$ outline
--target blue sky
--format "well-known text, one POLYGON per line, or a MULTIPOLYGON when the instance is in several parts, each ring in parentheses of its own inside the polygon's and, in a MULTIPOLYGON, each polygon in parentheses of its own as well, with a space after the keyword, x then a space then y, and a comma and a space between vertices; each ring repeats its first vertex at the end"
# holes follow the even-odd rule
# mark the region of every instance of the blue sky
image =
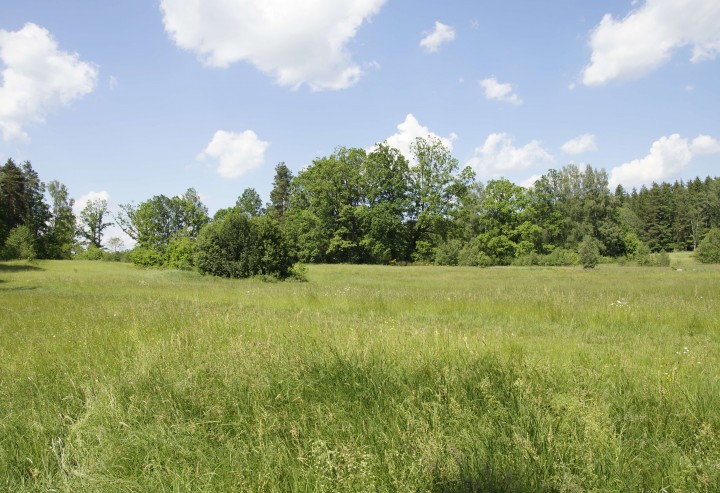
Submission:
POLYGON ((612 181, 630 188, 650 183, 718 174, 720 151, 720 64, 720 3, 715 0, 678 0, 579 2, 575 0, 501 2, 400 0, 124 0, 120 2, 33 0, 4 0, 0 5, 0 159, 30 160, 44 181, 56 179, 66 184, 74 197, 105 196, 113 208, 122 203, 143 201, 156 194, 175 195, 196 187, 211 211, 232 205, 245 188, 253 187, 267 200, 276 163, 283 161, 296 173, 316 157, 331 154, 337 145, 368 148, 384 139, 404 150, 413 137, 431 134, 444 139, 462 165, 473 165, 481 181, 504 176, 519 184, 571 162, 607 169, 612 181))

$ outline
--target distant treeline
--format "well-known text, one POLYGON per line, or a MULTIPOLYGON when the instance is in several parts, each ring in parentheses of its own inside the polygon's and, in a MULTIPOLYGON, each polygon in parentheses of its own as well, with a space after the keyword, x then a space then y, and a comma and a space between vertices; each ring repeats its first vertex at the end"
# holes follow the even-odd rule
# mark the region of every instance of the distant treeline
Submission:
MULTIPOLYGON (((652 253, 695 250, 710 230, 720 226, 720 177, 663 183, 628 191, 621 186, 610 190, 605 170, 572 165, 550 170, 527 189, 502 178, 480 183, 471 168, 460 169, 458 162, 438 139, 417 139, 412 146, 412 163, 398 151, 382 143, 369 152, 363 149, 339 147, 329 156, 318 158, 295 176, 284 163, 277 164, 269 202, 265 204, 253 188, 244 189, 233 207, 220 210, 211 219, 194 188, 177 197, 155 196, 139 204, 125 204, 112 220, 137 242, 128 257, 137 264, 192 267, 210 254, 202 249, 222 250, 226 262, 234 262, 254 245, 265 245, 251 263, 282 255, 306 263, 382 263, 415 262, 447 265, 578 264, 578 253, 589 245, 601 256, 616 258, 645 258, 652 253), (235 236, 243 236, 242 241, 233 243, 235 236)), ((3 258, 69 258, 76 255, 98 257, 107 246, 119 251, 123 245, 115 238, 103 243, 103 234, 111 220, 105 201, 90 202, 76 218, 67 188, 56 180, 44 185, 28 161, 19 167, 10 159, 0 170, 0 242, 3 258)))

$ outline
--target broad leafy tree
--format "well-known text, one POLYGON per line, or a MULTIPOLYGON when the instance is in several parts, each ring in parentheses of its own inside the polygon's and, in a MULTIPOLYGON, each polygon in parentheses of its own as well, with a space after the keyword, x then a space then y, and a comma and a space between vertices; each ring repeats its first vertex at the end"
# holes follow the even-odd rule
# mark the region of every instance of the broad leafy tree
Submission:
POLYGON ((432 261, 435 247, 447 239, 452 226, 452 221, 459 206, 461 197, 465 195, 467 188, 474 180, 474 174, 470 168, 466 168, 460 174, 458 162, 447 148, 439 139, 431 137, 427 139, 419 138, 411 145, 411 151, 414 161, 409 170, 409 185, 411 200, 411 212, 409 216, 413 229, 413 245, 417 260, 432 261))
POLYGON ((359 262, 363 260, 363 251, 361 245, 362 234, 357 209, 362 203, 360 176, 366 154, 365 150, 340 147, 330 156, 316 159, 293 180, 290 198, 290 207, 287 213, 285 228, 296 247, 296 251, 301 261, 308 262, 359 262))
POLYGON ((246 188, 238 198, 235 205, 236 210, 251 217, 257 217, 263 215, 265 211, 262 206, 262 200, 260 196, 254 188, 246 188))
POLYGON ((102 199, 96 200, 88 201, 80 213, 79 218, 79 227, 78 234, 85 239, 89 247, 91 246, 100 249, 102 248, 102 240, 105 230, 114 223, 107 221, 110 216, 107 201, 102 199))
POLYGON ((49 224, 49 239, 47 249, 49 258, 67 259, 71 257, 77 228, 76 221, 76 217, 73 211, 74 200, 69 195, 67 187, 55 179, 48 184, 47 189, 49 195, 52 201, 51 206, 51 218, 49 224))
POLYGON ((207 210, 196 191, 190 187, 182 196, 168 197, 164 195, 157 195, 141 203, 137 206, 130 204, 121 205, 121 212, 116 219, 125 233, 137 242, 137 247, 143 249, 150 250, 155 253, 150 257, 160 259, 172 240, 179 237, 195 238, 203 227, 209 222, 207 210))

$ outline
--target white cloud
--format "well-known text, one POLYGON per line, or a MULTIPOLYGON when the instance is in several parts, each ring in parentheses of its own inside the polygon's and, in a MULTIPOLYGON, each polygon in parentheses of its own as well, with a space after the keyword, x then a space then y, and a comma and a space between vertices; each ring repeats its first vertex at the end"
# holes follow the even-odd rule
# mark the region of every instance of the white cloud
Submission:
POLYGON ((535 174, 519 183, 520 186, 527 189, 534 187, 536 181, 540 180, 543 176, 539 174, 535 174))
POLYGON ((649 154, 642 158, 625 163, 612 169, 609 182, 612 188, 621 183, 625 186, 633 186, 648 185, 653 182, 657 182, 669 178, 687 167, 696 155, 720 153, 720 143, 710 136, 700 135, 691 141, 675 133, 669 136, 663 136, 652 144, 649 154))
POLYGON ((511 138, 506 133, 494 133, 488 136, 484 144, 474 150, 474 155, 466 164, 470 166, 482 177, 488 178, 497 177, 512 172, 554 162, 552 155, 543 148, 540 141, 534 140, 521 147, 515 147, 511 138))
POLYGON ((595 135, 591 134, 584 134, 576 138, 570 140, 563 144, 561 148, 564 153, 571 155, 583 154, 589 152, 598 151, 595 135))
POLYGON ((253 130, 249 130, 239 133, 218 130, 214 135, 211 141, 203 151, 197 155, 197 160, 203 160, 210 158, 217 160, 218 164, 217 172, 224 178, 237 178, 250 171, 263 166, 265 161, 265 152, 270 144, 259 139, 253 130))
POLYGON ((710 136, 704 135, 700 135, 692 141, 690 148, 693 154, 699 155, 712 154, 720 153, 720 142, 716 139, 710 136))
POLYGON ((312 90, 343 89, 356 83, 363 74, 361 67, 353 61, 346 45, 353 39, 361 25, 379 11, 386 0, 193 0, 161 0, 165 30, 179 47, 196 52, 207 65, 214 67, 226 67, 237 61, 247 61, 262 72, 275 78, 278 84, 297 88, 306 83, 312 90))
POLYGON ((491 77, 479 81, 479 83, 484 89, 486 99, 493 99, 517 105, 522 104, 522 101, 517 94, 513 92, 513 88, 511 84, 507 83, 499 83, 495 77, 491 77))
POLYGON ((404 122, 397 126, 398 132, 384 140, 388 146, 399 150, 408 160, 412 160, 412 155, 410 149, 411 145, 415 142, 418 137, 426 139, 431 138, 439 139, 449 151, 452 151, 454 142, 459 137, 452 132, 449 137, 442 137, 430 131, 428 127, 420 125, 418 121, 412 114, 408 114, 404 122))
POLYGON ((117 77, 113 76, 110 76, 108 82, 108 86, 110 90, 115 90, 118 86, 119 85, 117 77))
POLYGON ((453 27, 444 24, 436 20, 434 30, 426 35, 420 42, 420 46, 424 48, 426 52, 431 53, 438 52, 441 46, 446 43, 453 41, 455 38, 455 31, 453 27))
POLYGON ((76 215, 80 213, 86 206, 89 202, 93 202, 99 200, 104 200, 108 202, 110 201, 110 196, 108 192, 103 190, 98 192, 92 191, 85 194, 75 201, 73 208, 76 215))
POLYGON ((609 14, 605 15, 600 23, 591 34, 589 43, 592 50, 591 61, 583 72, 583 83, 587 85, 600 85, 617 78, 636 78, 645 75, 668 61, 672 56, 673 50, 685 46, 692 46, 693 52, 691 59, 693 63, 714 58, 720 51, 720 3, 716 0, 647 0, 643 6, 633 11, 621 20, 616 20, 609 14))
POLYGON ((93 91, 96 83, 98 72, 93 65, 79 60, 79 55, 60 51, 56 42, 47 30, 32 23, 27 23, 21 30, 13 32, 0 30, 0 59, 5 66, 2 72, 2 84, 0 88, 0 129, 5 140, 29 138, 23 127, 29 124, 44 122, 47 114, 60 107, 68 105, 73 101, 93 91))

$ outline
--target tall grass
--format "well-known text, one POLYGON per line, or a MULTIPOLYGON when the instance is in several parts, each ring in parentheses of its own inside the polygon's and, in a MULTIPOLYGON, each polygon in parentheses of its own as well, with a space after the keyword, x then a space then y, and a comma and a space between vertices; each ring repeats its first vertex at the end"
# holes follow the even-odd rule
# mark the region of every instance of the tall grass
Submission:
POLYGON ((683 271, 603 265, 592 271, 569 268, 463 268, 347 266, 311 266, 307 283, 220 280, 178 271, 142 271, 127 265, 79 261, 0 265, 0 491, 328 491, 532 492, 541 491, 720 491, 720 270, 683 260, 683 271))

